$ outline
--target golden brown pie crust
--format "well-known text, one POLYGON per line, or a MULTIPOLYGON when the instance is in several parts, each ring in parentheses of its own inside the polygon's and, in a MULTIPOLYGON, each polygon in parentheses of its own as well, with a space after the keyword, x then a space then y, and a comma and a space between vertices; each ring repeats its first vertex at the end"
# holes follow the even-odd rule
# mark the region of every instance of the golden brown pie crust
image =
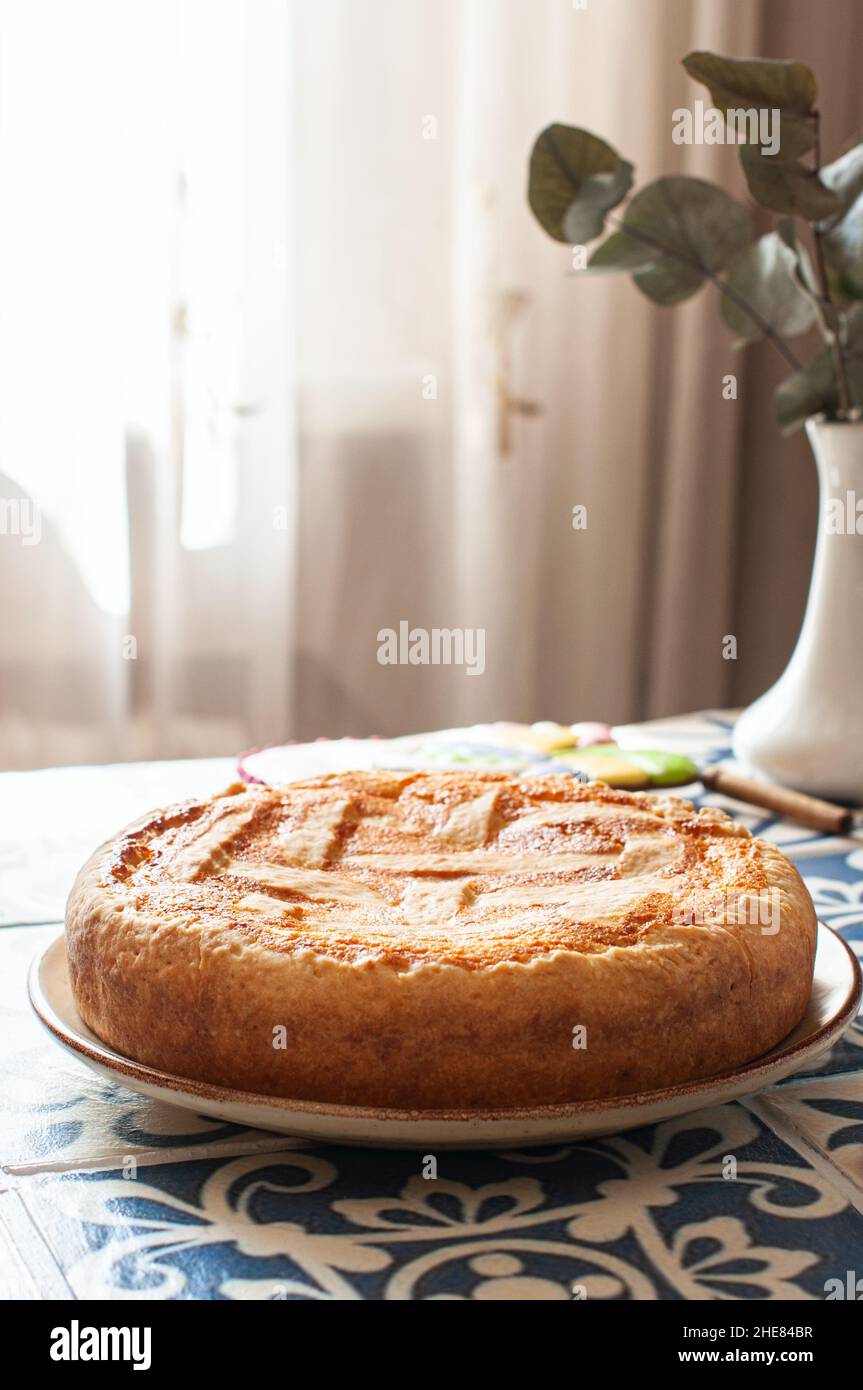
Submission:
POLYGON ((715 1075, 766 1052, 793 1028, 805 1010, 811 987, 816 929, 814 906, 797 872, 785 856, 716 809, 699 812, 679 797, 622 792, 560 776, 521 779, 486 773, 395 774, 357 771, 271 788, 230 787, 222 796, 154 812, 103 845, 80 871, 67 906, 66 936, 72 986, 82 1019, 100 1038, 128 1057, 181 1076, 287 1098, 406 1108, 511 1107, 624 1095, 715 1075))

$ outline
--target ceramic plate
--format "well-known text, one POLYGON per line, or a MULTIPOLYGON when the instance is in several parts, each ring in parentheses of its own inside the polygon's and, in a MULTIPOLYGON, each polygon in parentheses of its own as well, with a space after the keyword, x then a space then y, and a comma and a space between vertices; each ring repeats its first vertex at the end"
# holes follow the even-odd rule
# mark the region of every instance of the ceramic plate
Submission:
POLYGON ((813 989, 807 1012, 798 1027, 775 1049, 756 1061, 710 1079, 622 1098, 512 1110, 458 1111, 409 1111, 350 1107, 256 1095, 170 1075, 132 1061, 104 1045, 80 1020, 71 991, 62 935, 32 962, 29 979, 30 1000, 39 1018, 58 1043, 103 1076, 135 1092, 229 1122, 327 1142, 375 1147, 420 1148, 506 1148, 555 1143, 616 1132, 728 1101, 753 1092, 788 1076, 831 1046, 855 1016, 863 989, 860 967, 848 945, 830 929, 819 924, 813 989))

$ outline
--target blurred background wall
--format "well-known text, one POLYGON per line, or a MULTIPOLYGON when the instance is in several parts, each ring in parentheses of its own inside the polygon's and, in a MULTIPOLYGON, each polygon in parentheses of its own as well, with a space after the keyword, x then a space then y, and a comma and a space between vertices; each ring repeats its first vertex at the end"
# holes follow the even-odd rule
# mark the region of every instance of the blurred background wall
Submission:
POLYGON ((525 201, 527 157, 538 131, 554 119, 596 130, 636 165, 637 184, 677 171, 716 179, 745 198, 734 149, 672 144, 672 111, 703 96, 678 63, 689 49, 806 60, 820 78, 825 160, 863 128, 859 66, 863 8, 849 0, 335 0, 4 0, 0 5, 0 502, 0 767, 225 752, 286 738, 407 731, 483 718, 631 720, 695 707, 744 704, 767 686, 787 661, 802 615, 815 530, 815 474, 803 436, 779 437, 769 397, 781 375, 766 346, 736 353, 709 289, 674 312, 652 306, 625 277, 577 281, 567 248, 545 238, 525 201), (376 633, 405 619, 416 627, 484 627, 486 673, 473 678, 457 667, 380 666, 376 633), (723 400, 722 377, 737 374, 738 400, 723 400), (724 635, 738 637, 737 661, 722 660, 724 635), (587 529, 572 529, 575 505, 587 507, 587 529))

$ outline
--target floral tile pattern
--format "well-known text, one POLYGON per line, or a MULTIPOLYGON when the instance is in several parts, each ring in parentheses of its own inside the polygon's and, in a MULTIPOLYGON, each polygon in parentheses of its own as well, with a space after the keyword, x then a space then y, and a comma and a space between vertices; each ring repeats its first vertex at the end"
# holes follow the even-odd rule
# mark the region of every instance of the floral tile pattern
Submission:
POLYGON ((783 1119, 847 1181, 850 1196, 863 1212, 863 1072, 832 1077, 828 1080, 790 1081, 785 1086, 767 1091, 761 1098, 759 1113, 775 1123, 783 1119))
MULTIPOLYGON (((0 1250, 10 1252, 2 1294, 18 1279, 23 1296, 146 1299, 698 1299, 821 1299, 828 1281, 863 1272, 863 1031, 860 1018, 825 1058, 757 1097, 608 1138, 528 1152, 419 1154, 326 1147, 227 1125, 145 1099, 93 1076, 55 1047, 30 1014, 25 995, 26 964, 60 927, 16 925, 0 929, 0 1250)), ((753 830, 780 845, 802 871, 820 914, 863 954, 863 838, 822 837, 712 795, 704 800, 732 808, 753 830)), ((730 719, 717 712, 652 725, 652 738, 711 760, 727 756, 730 719)), ((124 798, 150 797, 160 771, 153 764, 121 784, 124 798)), ((16 901, 37 915, 45 890, 19 871, 14 879, 16 901)), ((190 763, 190 792, 215 769, 190 763)), ((0 826, 8 853, 17 828, 0 826)))
POLYGON ((621 1136, 534 1154, 442 1155, 433 1178, 422 1155, 331 1148, 193 1161, 139 1169, 135 1176, 114 1173, 53 1175, 32 1180, 21 1193, 54 1247, 63 1251, 63 1274, 78 1297, 201 1297, 305 1299, 600 1298, 818 1298, 826 1280, 846 1271, 845 1249, 863 1241, 863 1218, 825 1178, 740 1105, 733 1104, 621 1136))

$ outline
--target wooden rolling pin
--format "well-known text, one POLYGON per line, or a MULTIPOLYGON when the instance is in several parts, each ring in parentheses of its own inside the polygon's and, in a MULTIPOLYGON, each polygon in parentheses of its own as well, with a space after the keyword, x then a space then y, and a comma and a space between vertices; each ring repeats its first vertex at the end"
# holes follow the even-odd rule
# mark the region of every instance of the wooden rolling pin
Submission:
POLYGON ((809 828, 829 834, 846 835, 855 825, 855 814, 851 810, 781 786, 769 784, 720 767, 709 767, 702 770, 701 779, 705 786, 714 791, 740 801, 761 807, 809 828))

